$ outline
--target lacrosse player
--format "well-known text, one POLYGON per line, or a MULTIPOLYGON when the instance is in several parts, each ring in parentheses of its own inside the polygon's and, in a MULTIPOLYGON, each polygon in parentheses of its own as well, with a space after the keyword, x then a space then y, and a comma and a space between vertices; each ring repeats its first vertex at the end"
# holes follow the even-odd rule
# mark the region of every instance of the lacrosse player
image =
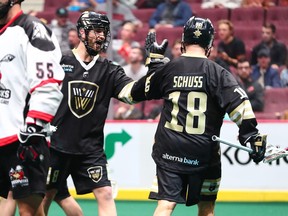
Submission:
POLYGON ((7 198, 8 192, 12 191, 13 197, 16 201, 19 208, 20 215, 34 215, 40 204, 46 191, 46 179, 49 166, 49 149, 45 137, 49 131, 49 123, 53 118, 59 106, 63 96, 60 90, 60 86, 64 77, 64 73, 59 63, 61 58, 61 52, 55 35, 37 18, 24 14, 21 8, 21 4, 24 0, 0 0, 0 111, 0 162, 1 166, 0 171, 0 196, 7 198))
MULTIPOLYGON (((103 148, 104 144, 104 137, 103 130, 108 111, 111 98, 115 98, 124 102, 132 104, 139 96, 135 95, 135 99, 131 96, 135 82, 130 78, 126 76, 122 67, 114 64, 106 59, 101 57, 99 54, 107 49, 111 38, 110 29, 110 22, 106 15, 89 11, 85 11, 80 16, 77 22, 77 29, 80 42, 77 48, 73 49, 73 56, 63 56, 61 62, 62 67, 65 73, 62 90, 64 97, 53 122, 58 129, 51 137, 51 172, 48 177, 48 189, 43 203, 46 215, 57 190, 61 189, 67 178, 71 174, 76 190, 78 194, 86 194, 92 192, 97 200, 98 204, 98 212, 100 216, 105 215, 116 216, 116 209, 111 182, 108 176, 106 155, 103 148)), ((138 88, 140 95, 144 95, 144 89, 145 85, 141 85, 142 87, 138 88)))
MULTIPOLYGON (((178 58, 167 63, 164 55, 167 44, 167 39, 159 45, 156 41, 156 33, 148 33, 145 45, 148 56, 146 63, 150 68, 145 78, 145 99, 164 99, 164 104, 159 123, 155 136, 155 141, 153 148, 152 156, 156 164, 156 178, 149 198, 158 200, 158 205, 153 216, 166 216, 171 215, 177 203, 184 203, 188 206, 198 204, 198 216, 214 216, 214 209, 221 178, 220 143, 212 141, 211 137, 215 134, 219 136, 225 113, 228 113, 231 120, 236 123, 239 128, 239 140, 242 145, 249 143, 253 151, 250 155, 253 161, 257 163, 263 160, 266 146, 266 136, 259 134, 257 127, 257 122, 248 98, 245 92, 239 85, 231 73, 207 58, 211 52, 214 36, 214 28, 210 20, 192 16, 185 24, 182 39, 182 55, 178 58)), ((141 78, 135 85, 141 85, 141 78)))

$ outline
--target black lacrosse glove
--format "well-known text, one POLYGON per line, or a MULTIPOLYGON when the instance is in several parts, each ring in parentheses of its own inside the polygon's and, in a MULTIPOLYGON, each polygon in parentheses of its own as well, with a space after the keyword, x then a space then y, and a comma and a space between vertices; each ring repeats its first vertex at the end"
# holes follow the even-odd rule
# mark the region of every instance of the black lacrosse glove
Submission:
POLYGON ((146 62, 145 64, 146 66, 150 64, 151 63, 165 63, 169 61, 169 59, 164 57, 164 54, 168 45, 168 40, 166 39, 164 39, 160 45, 157 43, 156 38, 156 32, 149 32, 146 38, 145 43, 145 48, 147 56, 146 62))
POLYGON ((250 142, 250 146, 253 151, 254 152, 250 153, 250 157, 252 158, 255 163, 257 163, 261 162, 264 158, 266 150, 266 145, 267 135, 258 134, 251 136, 246 143, 249 142, 250 142))
POLYGON ((36 147, 39 147, 42 142, 43 144, 43 141, 46 145, 47 143, 45 136, 42 131, 43 127, 33 124, 28 124, 25 130, 24 131, 20 131, 19 136, 19 141, 20 143, 17 151, 17 155, 19 159, 23 162, 41 162, 44 158, 44 156, 37 151, 36 147))

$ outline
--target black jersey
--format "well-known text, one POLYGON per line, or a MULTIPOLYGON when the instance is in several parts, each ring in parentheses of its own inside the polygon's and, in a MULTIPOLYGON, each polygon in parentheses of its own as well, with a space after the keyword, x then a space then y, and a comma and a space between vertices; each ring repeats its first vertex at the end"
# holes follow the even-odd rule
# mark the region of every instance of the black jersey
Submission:
POLYGON ((220 163, 220 146, 210 138, 214 135, 219 136, 225 113, 227 112, 232 120, 239 126, 239 137, 241 141, 245 140, 250 136, 259 132, 256 128, 257 123, 249 101, 246 94, 239 86, 232 74, 217 64, 205 58, 199 58, 186 56, 182 55, 181 57, 168 63, 163 66, 150 68, 147 78, 139 81, 139 85, 142 81, 146 83, 146 99, 164 99, 164 105, 158 127, 155 136, 155 142, 152 155, 157 165, 170 170, 178 172, 187 173, 195 170, 201 170, 209 165, 220 163))
POLYGON ((62 90, 64 97, 53 122, 53 125, 57 126, 57 130, 51 138, 51 147, 62 152, 72 154, 85 154, 93 152, 99 154, 99 156, 103 155, 103 145, 104 139, 103 130, 108 111, 110 101, 111 97, 118 98, 121 91, 127 84, 132 82, 132 80, 126 76, 124 70, 119 66, 113 64, 107 60, 97 56, 88 64, 86 64, 77 57, 73 56, 64 56, 61 61, 62 68, 64 69, 65 73, 62 90))

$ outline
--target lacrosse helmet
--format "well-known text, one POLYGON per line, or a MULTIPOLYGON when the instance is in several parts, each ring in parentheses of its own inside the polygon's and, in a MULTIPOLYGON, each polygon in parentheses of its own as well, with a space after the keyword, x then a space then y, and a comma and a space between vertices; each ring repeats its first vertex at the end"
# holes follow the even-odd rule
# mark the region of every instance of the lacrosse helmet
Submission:
POLYGON ((11 7, 16 4, 21 4, 22 1, 25 1, 23 0, 9 0, 6 4, 2 3, 0 5, 0 19, 1 19, 7 16, 8 13, 11 7))
POLYGON ((98 51, 94 50, 91 46, 88 45, 88 34, 90 30, 94 30, 96 29, 103 28, 104 30, 104 34, 105 38, 104 41, 97 42, 101 44, 101 51, 106 51, 109 45, 111 39, 110 26, 110 22, 107 16, 103 14, 98 13, 91 11, 86 11, 81 14, 81 15, 78 20, 76 25, 78 33, 79 38, 81 39, 85 46, 87 51, 89 54, 94 56, 98 54, 98 51), (80 33, 80 29, 84 29, 85 33, 85 39, 82 40, 81 37, 80 33))
POLYGON ((188 20, 184 26, 184 28, 182 36, 182 44, 188 45, 191 44, 195 44, 200 46, 205 49, 206 55, 207 55, 213 44, 214 36, 214 28, 212 23, 209 19, 205 19, 198 17, 193 16, 188 20))

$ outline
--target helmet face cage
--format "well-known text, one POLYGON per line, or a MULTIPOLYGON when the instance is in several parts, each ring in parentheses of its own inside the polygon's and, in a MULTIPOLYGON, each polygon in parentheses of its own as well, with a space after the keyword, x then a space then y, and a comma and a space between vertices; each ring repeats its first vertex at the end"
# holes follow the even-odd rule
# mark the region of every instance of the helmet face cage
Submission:
POLYGON ((205 19, 192 16, 186 23, 184 27, 184 29, 182 37, 182 42, 185 44, 196 44, 200 46, 205 49, 206 52, 212 47, 214 38, 214 28, 210 20, 209 19, 205 19))
POLYGON ((80 36, 80 30, 82 27, 85 31, 86 38, 85 41, 83 41, 87 49, 87 51, 92 49, 91 47, 88 48, 88 44, 87 37, 90 30, 94 30, 96 29, 103 28, 104 29, 104 33, 105 39, 101 46, 101 51, 103 51, 107 50, 108 47, 111 39, 110 27, 110 23, 109 20, 106 15, 90 11, 84 11, 78 20, 77 23, 77 27, 79 38, 80 36))

